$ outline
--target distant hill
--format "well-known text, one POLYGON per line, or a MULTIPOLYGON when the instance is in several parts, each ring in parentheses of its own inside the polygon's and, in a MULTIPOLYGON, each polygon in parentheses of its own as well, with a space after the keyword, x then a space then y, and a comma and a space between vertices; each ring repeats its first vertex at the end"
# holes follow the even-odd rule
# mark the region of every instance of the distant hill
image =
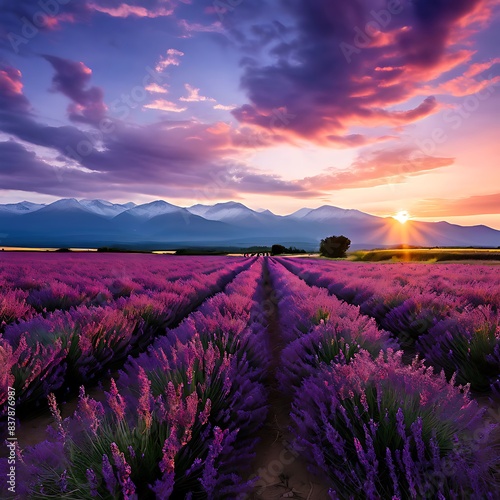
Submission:
POLYGON ((429 223, 410 220, 403 225, 391 218, 376 217, 357 210, 349 210, 326 205, 316 209, 303 208, 287 216, 276 215, 268 210, 254 211, 240 203, 232 202, 183 208, 160 200, 141 205, 112 203, 104 200, 62 199, 48 205, 26 202, 0 205, 0 246, 55 247, 110 247, 117 246, 133 248, 226 247, 245 247, 276 244, 317 250, 320 240, 326 236, 344 234, 352 240, 352 248, 377 248, 403 244, 419 246, 471 246, 500 247, 500 231, 484 226, 465 227, 444 222, 429 223))

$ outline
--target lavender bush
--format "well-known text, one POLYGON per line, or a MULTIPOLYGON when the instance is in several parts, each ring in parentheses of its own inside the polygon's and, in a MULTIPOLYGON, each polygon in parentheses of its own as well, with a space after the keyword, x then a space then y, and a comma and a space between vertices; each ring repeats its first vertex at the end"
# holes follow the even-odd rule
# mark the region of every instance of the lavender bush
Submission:
POLYGON ((459 384, 470 384, 473 391, 488 391, 491 385, 497 386, 500 375, 500 312, 496 312, 489 306, 483 307, 481 306, 461 313, 456 312, 448 318, 441 321, 431 328, 428 333, 420 338, 417 344, 418 349, 424 354, 426 360, 434 366, 445 371, 449 378, 456 373, 456 379, 459 384))
POLYGON ((359 308, 343 303, 333 296, 329 296, 324 289, 309 286, 303 281, 290 273, 278 264, 270 262, 269 269, 278 300, 278 315, 283 339, 289 343, 281 352, 281 368, 277 375, 282 390, 286 391, 291 386, 300 387, 302 380, 313 374, 323 365, 334 363, 348 363, 360 349, 368 350, 375 358, 382 350, 399 347, 397 343, 391 339, 389 333, 378 328, 374 320, 360 314, 359 308))
MULTIPOLYGON (((164 334, 166 327, 178 321, 187 314, 208 295, 217 291, 241 271, 249 267, 253 261, 233 259, 224 267, 220 259, 209 259, 205 268, 201 262, 188 269, 187 260, 184 268, 174 268, 179 280, 169 283, 168 275, 162 277, 163 291, 152 292, 143 288, 131 278, 127 279, 134 291, 130 297, 121 298, 109 305, 106 292, 92 280, 85 281, 85 269, 83 283, 73 283, 80 266, 65 279, 74 286, 55 280, 53 287, 34 287, 30 293, 36 307, 44 312, 20 323, 13 323, 5 327, 4 337, 11 345, 8 378, 13 380, 18 404, 41 404, 49 393, 63 387, 67 389, 95 380, 108 370, 121 366, 129 354, 143 351, 156 336, 164 334), (190 276, 189 273, 202 268, 209 272, 201 277, 190 276), (101 301, 103 307, 90 306, 95 301, 101 301), (65 309, 76 303, 82 304, 75 308, 65 309), (46 312, 54 307, 61 308, 51 313, 46 312)), ((19 301, 28 294, 15 290, 6 293, 0 301, 0 305, 7 304, 10 308, 10 321, 13 314, 23 314, 29 318, 31 307, 19 301)), ((14 281, 20 277, 16 274, 14 281)))
POLYGON ((167 332, 164 343, 160 337, 150 349, 136 360, 130 359, 116 384, 112 382, 105 402, 98 402, 88 397, 82 388, 78 408, 73 417, 62 421, 54 397, 49 398, 57 428, 50 440, 23 452, 22 461, 23 494, 33 497, 84 498, 176 498, 180 495, 196 495, 206 498, 233 498, 249 487, 241 476, 242 464, 248 464, 255 442, 255 433, 266 417, 266 394, 260 380, 266 368, 255 352, 262 351, 263 326, 253 320, 252 310, 261 272, 261 263, 256 263, 253 267, 239 275, 225 294, 220 294, 182 324, 175 339, 167 332), (53 452, 59 453, 60 458, 46 463, 38 459, 53 452), (212 330, 205 320, 217 316, 217 330, 212 330))
POLYGON ((495 485, 491 467, 498 464, 498 458, 490 446, 478 446, 474 439, 475 431, 489 434, 495 425, 485 427, 482 421, 483 413, 475 402, 469 399, 466 390, 461 390, 448 383, 444 377, 437 377, 420 363, 409 366, 402 365, 401 354, 389 351, 375 360, 366 352, 359 352, 351 363, 325 368, 305 381, 296 396, 292 409, 293 430, 298 439, 298 444, 316 470, 328 477, 332 485, 331 498, 477 498, 494 498, 495 485))

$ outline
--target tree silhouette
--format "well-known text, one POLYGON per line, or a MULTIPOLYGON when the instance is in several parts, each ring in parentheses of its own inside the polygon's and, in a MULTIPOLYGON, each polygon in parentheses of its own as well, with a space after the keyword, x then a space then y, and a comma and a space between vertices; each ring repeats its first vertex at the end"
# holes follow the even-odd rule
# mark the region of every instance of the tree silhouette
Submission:
POLYGON ((271 251, 272 255, 280 255, 285 253, 287 249, 286 248, 285 246, 277 244, 273 244, 272 247, 271 251))
POLYGON ((326 238, 321 241, 320 248, 320 254, 323 256, 333 258, 338 258, 345 257, 346 253, 350 246, 352 240, 342 235, 340 236, 331 236, 326 238))

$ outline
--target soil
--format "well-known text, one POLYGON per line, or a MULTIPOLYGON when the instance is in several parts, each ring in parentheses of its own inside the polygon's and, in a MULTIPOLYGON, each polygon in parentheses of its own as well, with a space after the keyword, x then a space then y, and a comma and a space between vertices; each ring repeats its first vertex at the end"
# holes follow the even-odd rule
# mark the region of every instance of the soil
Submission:
MULTIPOLYGON (((325 500, 328 496, 328 487, 321 478, 309 471, 307 464, 297 451, 292 448, 291 444, 294 438, 289 429, 291 423, 290 414, 292 399, 291 394, 292 388, 288 394, 278 390, 276 374, 280 367, 280 354, 285 345, 281 337, 278 320, 278 309, 276 305, 270 309, 268 320, 268 331, 269 347, 272 353, 272 358, 268 369, 267 384, 270 391, 269 406, 269 411, 266 423, 259 433, 260 441, 256 451, 256 456, 252 465, 252 476, 260 476, 247 498, 254 500, 260 499, 267 500, 282 498, 290 498, 312 500, 325 500)), ((265 300, 271 297, 272 288, 266 268, 265 273, 265 300)))

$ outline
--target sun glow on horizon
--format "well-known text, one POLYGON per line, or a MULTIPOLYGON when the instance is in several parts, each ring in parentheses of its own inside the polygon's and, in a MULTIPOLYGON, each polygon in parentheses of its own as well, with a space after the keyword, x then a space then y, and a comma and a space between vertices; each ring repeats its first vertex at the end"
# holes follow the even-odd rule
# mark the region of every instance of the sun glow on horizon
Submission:
POLYGON ((402 224, 405 224, 410 218, 410 214, 407 212, 409 211, 401 211, 392 217, 402 224))

